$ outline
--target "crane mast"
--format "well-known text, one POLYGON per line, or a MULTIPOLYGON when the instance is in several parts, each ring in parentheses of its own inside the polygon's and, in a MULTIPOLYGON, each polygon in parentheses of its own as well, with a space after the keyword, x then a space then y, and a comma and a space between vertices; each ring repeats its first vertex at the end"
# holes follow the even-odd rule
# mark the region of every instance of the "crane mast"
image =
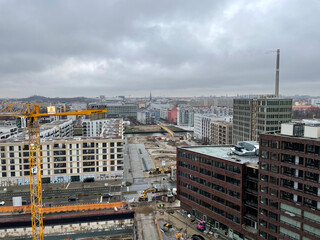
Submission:
POLYGON ((56 112, 54 107, 49 107, 44 105, 34 104, 8 104, 0 109, 0 116, 17 117, 28 117, 28 126, 29 148, 29 163, 30 185, 31 213, 32 235, 32 240, 43 240, 43 220, 42 197, 42 186, 41 177, 42 173, 41 162, 40 131, 40 125, 37 119, 41 117, 56 116, 81 115, 88 115, 100 113, 106 113, 108 109, 98 109, 78 111, 79 110, 74 110, 71 112, 56 112), (48 111, 46 112, 41 112, 39 107, 46 107, 48 111))
POLYGON ((42 198, 42 192, 41 171, 41 167, 40 132, 40 126, 38 122, 32 117, 29 121, 28 125, 29 147, 29 158, 30 180, 30 189, 31 211, 32 235, 32 239, 43 239, 43 221, 42 198))

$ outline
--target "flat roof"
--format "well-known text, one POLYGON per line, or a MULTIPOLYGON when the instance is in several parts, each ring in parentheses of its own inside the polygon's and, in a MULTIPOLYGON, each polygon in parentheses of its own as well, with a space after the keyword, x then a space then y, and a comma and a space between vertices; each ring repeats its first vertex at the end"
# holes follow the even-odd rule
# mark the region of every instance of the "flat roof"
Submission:
POLYGON ((258 164, 259 158, 259 156, 242 156, 234 154, 231 149, 234 146, 230 145, 226 145, 228 146, 191 146, 181 147, 181 148, 198 153, 202 154, 221 159, 236 163, 243 164, 250 163, 251 165, 254 164, 258 164))

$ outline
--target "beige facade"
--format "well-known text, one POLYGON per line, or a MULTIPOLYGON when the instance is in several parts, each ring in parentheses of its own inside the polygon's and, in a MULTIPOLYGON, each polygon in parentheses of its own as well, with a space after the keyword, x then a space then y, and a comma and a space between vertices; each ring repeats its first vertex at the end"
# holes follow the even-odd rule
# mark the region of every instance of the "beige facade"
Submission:
MULTIPOLYGON (((47 138, 41 139, 42 171, 42 183, 80 182, 87 178, 93 178, 97 180, 119 179, 123 178, 123 138, 117 138, 109 139, 98 137, 81 137, 77 138, 47 138)), ((0 186, 17 185, 22 185, 29 184, 30 181, 28 140, 22 140, 9 139, 0 141, 0 186)))
POLYGON ((223 145, 227 145, 232 144, 232 123, 223 121, 211 121, 211 143, 214 144, 223 145))

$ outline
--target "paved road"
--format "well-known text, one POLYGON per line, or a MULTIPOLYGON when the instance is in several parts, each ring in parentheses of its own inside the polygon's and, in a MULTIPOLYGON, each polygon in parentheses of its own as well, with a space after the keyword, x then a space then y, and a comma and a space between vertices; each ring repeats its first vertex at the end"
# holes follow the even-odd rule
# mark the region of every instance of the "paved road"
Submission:
POLYGON ((157 230, 154 219, 155 219, 153 214, 145 215, 146 214, 136 213, 136 217, 139 228, 138 227, 141 236, 142 234, 142 239, 147 240, 156 240, 160 239, 157 230))
POLYGON ((131 164, 131 171, 133 175, 133 183, 136 184, 145 183, 144 180, 144 172, 143 174, 144 168, 142 162, 141 156, 140 156, 137 144, 129 144, 129 157, 131 164))

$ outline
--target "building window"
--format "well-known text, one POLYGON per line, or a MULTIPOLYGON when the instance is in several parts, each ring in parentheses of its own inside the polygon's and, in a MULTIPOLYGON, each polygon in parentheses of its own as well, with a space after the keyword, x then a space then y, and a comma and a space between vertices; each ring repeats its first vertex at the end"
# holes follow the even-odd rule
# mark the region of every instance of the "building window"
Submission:
POLYGON ((297 233, 291 231, 282 227, 280 227, 280 234, 285 235, 283 236, 288 236, 290 238, 295 240, 299 240, 300 239, 300 235, 297 233))
POLYGON ((269 152, 267 151, 262 150, 261 153, 261 158, 265 159, 269 159, 269 152))
POLYGON ((277 149, 281 148, 280 147, 280 145, 279 141, 272 141, 271 143, 271 147, 277 149))
POLYGON ((260 176, 260 180, 264 182, 268 182, 268 175, 261 174, 260 176))
POLYGON ((268 147, 269 146, 268 142, 269 143, 267 139, 262 139, 261 142, 261 146, 264 147, 268 147))
POLYGON ((266 210, 262 208, 260 208, 260 214, 266 216, 267 216, 268 213, 267 210, 266 210))
POLYGON ((269 170, 269 165, 267 163, 263 162, 261 162, 261 169, 264 170, 269 170))
POLYGON ((278 202, 276 202, 272 200, 269 201, 269 206, 273 208, 278 209, 278 202))
POLYGON ((267 239, 267 233, 262 231, 259 231, 259 236, 263 238, 263 239, 267 239))
POLYGON ((303 231, 315 236, 318 238, 320 238, 320 229, 318 228, 313 227, 306 224, 303 224, 303 231))
POLYGON ((224 181, 225 180, 225 176, 217 173, 215 173, 214 172, 213 177, 222 181, 224 181))
POLYGON ((268 193, 268 187, 266 186, 260 186, 260 192, 267 193, 268 193))
POLYGON ((262 226, 266 228, 267 228, 267 222, 264 220, 260 219, 260 226, 262 226))
POLYGON ((270 183, 277 185, 278 185, 278 179, 272 176, 270 176, 270 183))
POLYGON ((275 196, 278 197, 278 190, 270 188, 270 194, 271 196, 275 196))
POLYGON ((240 185, 240 181, 238 180, 227 176, 226 179, 227 182, 232 184, 238 186, 240 185))
POLYGON ((269 214, 269 218, 276 220, 278 220, 278 214, 274 213, 270 211, 269 214))
POLYGON ((274 165, 271 164, 270 167, 270 171, 276 173, 278 173, 278 166, 274 165))
POLYGON ((268 205, 268 199, 264 197, 260 197, 260 203, 267 205, 268 205))
POLYGON ((271 152, 271 157, 270 155, 271 160, 279 161, 279 155, 276 153, 271 152))

